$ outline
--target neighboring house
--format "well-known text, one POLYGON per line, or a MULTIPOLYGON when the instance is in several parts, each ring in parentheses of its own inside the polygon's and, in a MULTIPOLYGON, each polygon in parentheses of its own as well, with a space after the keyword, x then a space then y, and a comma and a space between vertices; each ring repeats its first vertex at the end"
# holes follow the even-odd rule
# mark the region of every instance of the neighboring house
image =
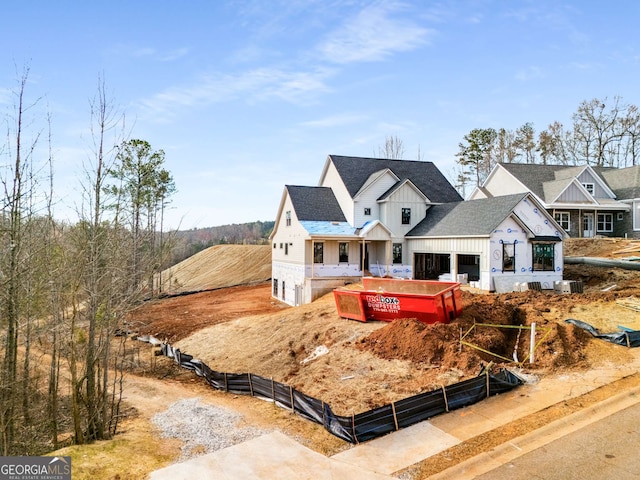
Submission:
POLYGON ((585 166, 573 166, 501 163, 494 168, 482 186, 474 190, 469 199, 473 200, 530 191, 535 197, 565 231, 572 237, 593 237, 597 235, 616 237, 640 237, 640 167, 631 167, 622 169, 585 166))
POLYGON ((443 274, 451 274, 456 281, 462 274, 482 290, 505 292, 513 290, 516 283, 540 282, 542 289, 554 289, 554 282, 563 280, 563 240, 567 235, 529 192, 504 196, 432 206, 427 213, 426 218, 408 233, 407 238, 414 261, 414 279, 438 277, 443 274))
POLYGON ((640 238, 640 166, 633 166, 621 169, 609 169, 603 172, 603 175, 609 185, 616 195, 619 202, 621 202, 629 206, 629 211, 622 214, 623 219, 619 230, 615 236, 633 238, 640 238))
POLYGON ((443 276, 456 279, 461 275, 485 290, 494 290, 497 284, 506 282, 508 291, 517 282, 540 281, 545 288, 553 288, 553 281, 562 280, 562 230, 531 194, 525 193, 502 198, 465 202, 432 162, 380 159, 329 155, 317 187, 285 185, 271 239, 273 244, 272 263, 273 296, 291 305, 308 303, 339 286, 360 280, 363 275, 424 279, 437 279, 443 276))

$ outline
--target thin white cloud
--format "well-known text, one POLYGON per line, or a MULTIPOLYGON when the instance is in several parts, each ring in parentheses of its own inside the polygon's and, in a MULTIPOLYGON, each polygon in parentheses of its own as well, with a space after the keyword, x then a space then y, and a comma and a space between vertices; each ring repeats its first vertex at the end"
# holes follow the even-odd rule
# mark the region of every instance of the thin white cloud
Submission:
POLYGON ((570 68, 578 70, 591 70, 598 67, 598 63, 578 62, 570 62, 569 65, 570 68))
POLYGON ((516 80, 524 82, 541 79, 545 76, 541 68, 537 66, 528 66, 530 67, 523 68, 516 72, 515 76, 516 80))
POLYGON ((393 18, 394 14, 401 10, 402 5, 394 2, 382 2, 370 6, 360 11, 355 17, 328 34, 325 42, 320 45, 319 49, 327 61, 339 64, 358 62, 378 61, 382 60, 396 52, 413 50, 427 43, 432 31, 419 25, 413 20, 406 18, 393 18))
POLYGON ((327 117, 302 123, 302 126, 316 128, 328 128, 339 127, 356 124, 368 119, 366 116, 357 114, 341 114, 327 117))
POLYGON ((167 114, 177 109, 218 103, 236 100, 242 98, 248 103, 277 99, 296 104, 306 104, 312 102, 317 93, 330 90, 324 82, 333 73, 327 69, 319 69, 311 71, 290 72, 274 68, 262 68, 245 72, 237 75, 217 74, 205 76, 194 85, 183 87, 173 87, 140 102, 146 110, 156 113, 163 113, 167 114))
POLYGON ((141 47, 143 48, 139 48, 131 50, 130 51, 130 55, 133 57, 143 57, 152 56, 156 54, 156 50, 152 48, 146 47, 141 47))
POLYGON ((151 47, 145 47, 133 48, 130 46, 120 44, 114 48, 114 53, 117 55, 124 55, 136 58, 149 58, 153 60, 164 62, 177 60, 185 56, 189 53, 189 49, 185 47, 177 48, 166 51, 161 51, 151 47))
POLYGON ((161 61, 173 61, 186 56, 189 52, 189 48, 177 48, 179 49, 174 49, 164 53, 160 53, 157 58, 161 61))

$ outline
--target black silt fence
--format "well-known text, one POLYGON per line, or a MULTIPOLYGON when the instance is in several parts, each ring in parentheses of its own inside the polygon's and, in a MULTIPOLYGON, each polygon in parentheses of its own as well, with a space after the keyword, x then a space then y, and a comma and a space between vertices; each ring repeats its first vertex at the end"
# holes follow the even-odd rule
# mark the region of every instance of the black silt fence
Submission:
POLYGON ((222 373, 213 370, 199 360, 167 344, 163 344, 152 337, 146 336, 138 339, 161 346, 162 354, 172 359, 182 367, 192 371, 204 378, 213 388, 238 394, 249 395, 273 401, 277 405, 313 422, 322 425, 330 433, 350 443, 358 443, 367 441, 426 420, 442 413, 474 404, 488 397, 509 391, 523 383, 522 379, 506 369, 502 369, 496 374, 491 374, 487 371, 477 377, 431 391, 418 394, 384 406, 350 416, 335 415, 329 405, 318 399, 309 396, 288 385, 260 376, 247 373, 242 374, 222 373))
POLYGON ((594 337, 619 345, 625 346, 631 348, 640 347, 640 330, 626 330, 618 332, 602 333, 596 328, 589 324, 583 321, 574 319, 566 319, 565 323, 572 324, 588 332, 594 337))

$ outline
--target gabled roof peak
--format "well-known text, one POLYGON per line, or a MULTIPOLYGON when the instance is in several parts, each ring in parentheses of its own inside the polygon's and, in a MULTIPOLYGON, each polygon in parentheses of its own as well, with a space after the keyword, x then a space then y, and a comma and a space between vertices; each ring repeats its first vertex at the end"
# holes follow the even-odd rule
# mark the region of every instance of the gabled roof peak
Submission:
POLYGON ((438 203, 461 201, 462 198, 445 177, 431 161, 386 159, 367 157, 355 157, 335 155, 328 155, 328 161, 332 162, 343 182, 349 194, 354 198, 371 175, 381 170, 388 169, 401 181, 409 178, 415 186, 428 198, 433 202, 438 203))

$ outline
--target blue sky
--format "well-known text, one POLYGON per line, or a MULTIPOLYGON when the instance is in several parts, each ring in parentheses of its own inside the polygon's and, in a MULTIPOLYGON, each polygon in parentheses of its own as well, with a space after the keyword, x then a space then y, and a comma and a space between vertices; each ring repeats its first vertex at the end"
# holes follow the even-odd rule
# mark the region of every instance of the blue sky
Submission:
POLYGON ((457 1, 260 0, 232 1, 25 1, 3 3, 3 25, 0 31, 0 107, 10 112, 19 74, 26 65, 30 70, 26 94, 51 116, 58 216, 72 216, 82 169, 89 150, 89 101, 96 93, 99 76, 104 78, 108 97, 126 117, 131 137, 143 139, 166 153, 166 167, 173 175, 178 189, 166 217, 170 227, 184 229, 274 219, 285 184, 316 185, 327 154, 375 156, 389 135, 401 139, 406 158, 433 161, 447 177, 454 178, 455 155, 464 135, 474 128, 515 128, 532 121, 537 133, 556 120, 570 126, 571 116, 583 100, 621 97, 625 102, 639 105, 640 43, 637 31, 640 3, 628 1, 497 0, 457 1))

